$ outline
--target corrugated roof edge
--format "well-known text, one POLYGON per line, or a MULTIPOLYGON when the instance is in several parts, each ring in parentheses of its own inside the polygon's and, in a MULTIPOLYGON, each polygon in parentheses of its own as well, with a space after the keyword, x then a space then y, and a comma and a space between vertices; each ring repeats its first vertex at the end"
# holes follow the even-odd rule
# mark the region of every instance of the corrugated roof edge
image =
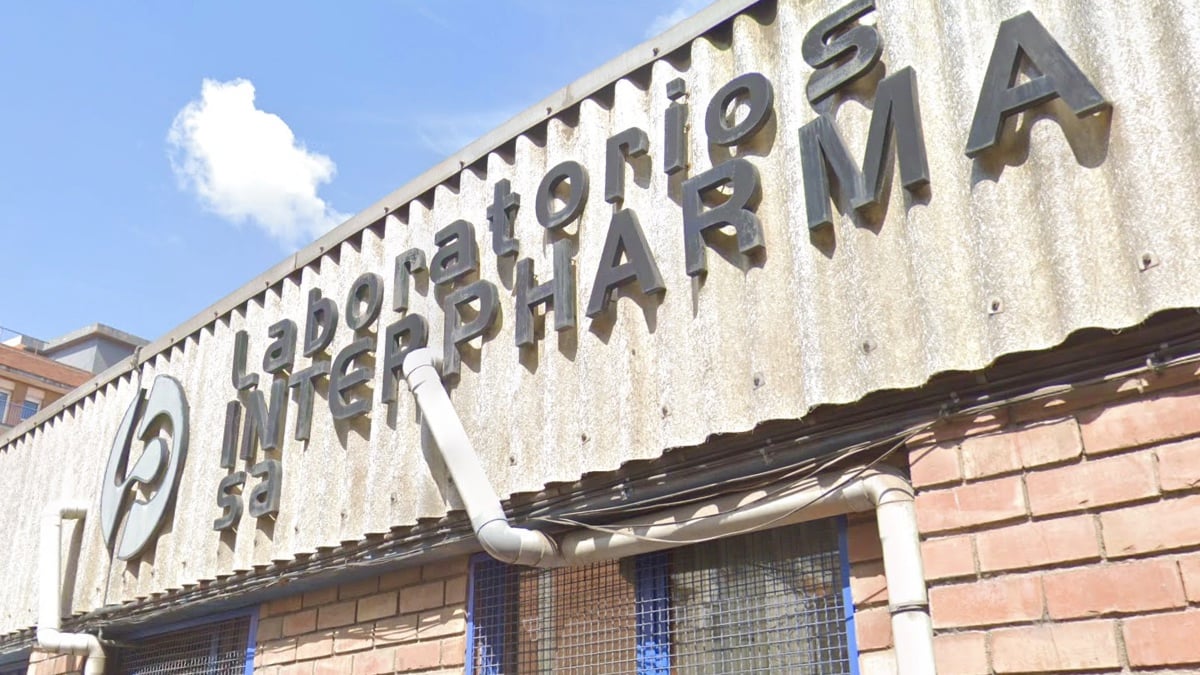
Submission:
POLYGON ((486 135, 474 141, 408 183, 327 233, 300 251, 287 258, 159 338, 138 350, 130 357, 104 371, 22 423, 12 428, 6 438, 0 434, 1 450, 87 396, 230 312, 378 221, 387 214, 405 205, 447 180, 512 139, 597 93, 602 89, 642 67, 668 55, 749 8, 767 0, 718 0, 700 12, 624 53, 523 111, 486 135))

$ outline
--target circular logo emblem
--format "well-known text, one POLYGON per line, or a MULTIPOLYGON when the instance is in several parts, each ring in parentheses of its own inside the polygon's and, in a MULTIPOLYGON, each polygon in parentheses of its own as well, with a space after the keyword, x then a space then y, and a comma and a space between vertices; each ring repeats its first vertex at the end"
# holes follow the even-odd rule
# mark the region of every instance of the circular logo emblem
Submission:
POLYGON ((159 375, 155 379, 148 395, 140 388, 125 414, 113 442, 102 484, 100 510, 102 529, 108 547, 120 560, 129 560, 137 556, 154 537, 161 525, 177 491, 186 457, 188 441, 188 408, 185 394, 179 382, 169 376, 159 375), (136 446, 141 455, 130 465, 130 459, 136 446))

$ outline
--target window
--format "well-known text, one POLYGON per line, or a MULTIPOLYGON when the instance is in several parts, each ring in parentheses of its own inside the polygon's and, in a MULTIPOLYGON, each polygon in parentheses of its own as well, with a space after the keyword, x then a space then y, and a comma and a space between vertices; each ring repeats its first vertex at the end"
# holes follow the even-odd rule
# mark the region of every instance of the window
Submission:
POLYGON ((25 400, 22 404, 20 415, 20 420, 24 421, 35 415, 40 408, 40 402, 36 401, 25 400))
POLYGON ((24 400, 20 409, 20 420, 24 421, 35 415, 40 409, 44 396, 44 392, 32 387, 28 387, 23 397, 24 400))
POLYGON ((828 520, 779 528, 620 560, 567 569, 537 569, 509 566, 482 556, 472 566, 467 672, 479 675, 501 675, 545 673, 599 675, 625 673, 660 675, 781 673, 835 675, 851 673, 851 606, 847 606, 844 541, 840 521, 828 520))
POLYGON ((207 618, 117 640, 124 645, 117 654, 115 672, 123 675, 166 674, 173 675, 251 675, 253 668, 256 614, 243 611, 223 618, 207 618))
POLYGON ((0 424, 8 424, 8 412, 10 397, 10 393, 8 390, 0 389, 0 424))

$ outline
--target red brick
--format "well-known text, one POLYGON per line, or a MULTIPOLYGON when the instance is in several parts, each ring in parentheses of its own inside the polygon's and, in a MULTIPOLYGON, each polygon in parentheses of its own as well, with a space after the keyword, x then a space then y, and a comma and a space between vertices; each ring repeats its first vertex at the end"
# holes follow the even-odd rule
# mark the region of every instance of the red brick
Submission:
POLYGON ((960 450, 964 476, 969 479, 976 479, 1015 472, 1021 469, 1021 461, 1016 448, 1016 431, 1003 431, 995 434, 979 436, 963 440, 960 450))
POLYGON ((418 614, 406 614, 397 617, 393 617, 378 621, 375 626, 375 640, 385 642, 404 642, 416 640, 418 635, 418 614))
POLYGON ((1189 602, 1200 602, 1200 554, 1195 554, 1184 557, 1179 560, 1179 565, 1187 598, 1189 602))
POLYGON ((304 662, 302 663, 297 663, 281 666, 278 671, 278 675, 311 675, 313 671, 313 662, 304 662))
POLYGON ((423 640, 440 637, 450 636, 464 633, 466 628, 465 611, 462 607, 456 608, 446 608, 418 615, 417 629, 419 637, 423 640))
POLYGON ((465 636, 459 636, 442 640, 440 644, 440 665, 444 666, 461 666, 465 663, 466 651, 466 643, 465 636))
POLYGON ((300 610, 302 607, 302 598, 299 594, 272 601, 263 606, 262 613, 263 617, 273 616, 300 610))
POLYGON ((377 675, 385 673, 392 673, 396 671, 396 656, 395 649, 391 647, 353 654, 352 659, 352 675, 377 675))
POLYGON ((892 639, 889 610, 885 607, 879 607, 855 612, 854 617, 856 635, 859 649, 865 651, 888 648, 892 643, 892 639))
POLYGON ((1200 544, 1200 495, 1191 495, 1183 498, 1126 508, 1100 514, 1104 545, 1107 556, 1111 558, 1182 548, 1200 544))
POLYGON ((1027 512, 1024 491, 1019 477, 1006 477, 942 490, 923 492, 916 497, 916 504, 918 523, 921 533, 929 533, 968 528, 983 524, 1008 520, 1025 516, 1027 512))
POLYGON ((964 475, 969 479, 973 479, 1028 468, 1071 460, 1081 456, 1082 446, 1076 422, 1072 419, 1037 425, 1001 433, 964 439, 961 448, 964 475))
POLYGON ((330 586, 318 590, 307 592, 303 594, 303 606, 307 608, 330 603, 336 600, 338 591, 337 586, 330 586))
POLYGON ((465 575, 455 577, 446 579, 444 603, 448 605, 457 604, 462 604, 466 602, 466 598, 468 583, 468 577, 465 575))
POLYGON ((1081 455, 1083 447, 1078 425, 1074 417, 1059 421, 1025 428, 1018 433, 1017 446, 1023 467, 1032 468, 1076 459, 1081 455))
POLYGON ((852 598, 856 607, 882 604, 887 602, 887 586, 882 560, 863 563, 853 564, 850 569, 850 585, 852 598))
POLYGON ((1123 626, 1126 649, 1131 667, 1143 667, 1165 665, 1200 664, 1200 615, 1200 611, 1134 617, 1124 620, 1123 626))
POLYGON ((1200 487, 1200 438, 1158 447, 1155 452, 1159 461, 1159 473, 1163 490, 1168 491, 1194 490, 1200 487))
POLYGON ((996 673, 1059 672, 1068 671, 1115 669, 1121 666, 1116 636, 1115 621, 1086 621, 1082 622, 1019 627, 994 630, 992 634, 992 650, 993 666, 996 673))
POLYGON ((882 559, 882 546, 876 521, 872 519, 849 524, 847 528, 847 555, 850 562, 859 562, 882 559))
POLYGON ((357 611, 357 622, 364 622, 395 615, 397 611, 397 593, 393 592, 379 593, 358 600, 357 611))
POLYGON ((292 636, 312 631, 316 629, 316 624, 317 610, 311 609, 283 616, 282 632, 284 636, 292 636))
POLYGON ((462 556, 429 564, 422 567, 422 578, 426 580, 438 579, 450 576, 467 574, 469 567, 469 557, 462 556))
POLYGON ((278 639, 282 636, 282 625, 283 621, 282 617, 277 616, 259 620, 256 636, 259 641, 266 641, 278 639))
POLYGON ((1184 592, 1175 561, 1157 559, 1118 564, 1110 564, 1069 570, 1047 574, 1043 579, 1047 605, 1050 616, 1056 619, 1089 617, 1117 613, 1129 613, 1180 607, 1185 605, 1184 592))
POLYGON ((926 579, 935 580, 974 575, 976 573, 975 554, 972 537, 968 535, 959 535, 921 542, 921 551, 926 579))
POLYGON ((338 589, 338 593, 339 599, 346 599, 362 597, 377 592, 379 581, 378 576, 354 582, 340 585, 338 589))
POLYGON ((333 633, 329 631, 325 631, 320 633, 314 633, 298 638, 297 645, 296 658, 299 660, 311 659, 328 656, 333 653, 333 633))
POLYGON ((352 671, 352 658, 349 654, 320 660, 313 663, 313 675, 344 675, 352 671))
POLYGON ((1007 576, 989 580, 957 585, 935 587, 930 590, 930 598, 933 624, 935 628, 947 628, 981 626, 1037 620, 1043 616, 1042 590, 1038 579, 1033 576, 1007 576))
POLYGON ((980 632, 938 635, 934 637, 933 646, 938 672, 950 675, 991 675, 986 648, 986 634, 980 632))
POLYGON ((1175 393, 1077 414, 1080 423, 1085 452, 1089 454, 1099 453, 1161 442, 1200 433, 1200 395, 1194 390, 1182 393, 1175 393))
POLYGON ((1076 465, 1031 473, 1026 478, 1031 509, 1035 515, 1054 514, 1122 503, 1153 497, 1158 494, 1153 466, 1153 459, 1149 453, 1135 453, 1091 461, 1076 465))
POLYGON ((400 612, 405 613, 430 609, 442 606, 444 597, 444 581, 433 581, 404 589, 400 591, 399 602, 400 612))
POLYGON ((356 602, 352 600, 323 606, 316 610, 318 614, 317 624, 320 629, 330 628, 348 625, 355 623, 355 618, 356 602))
POLYGON ((1093 516, 1084 515, 1047 521, 1017 524, 994 530, 980 532, 976 537, 976 543, 980 568, 984 572, 1030 568, 1058 563, 1100 559, 1099 541, 1093 516))
POLYGON ((358 651, 371 648, 373 644, 373 631, 374 627, 371 623, 334 630, 334 653, 344 653, 358 651))
POLYGON ((962 472, 960 468, 958 450, 954 443, 931 445, 917 448, 911 451, 909 457, 912 483, 916 488, 962 482, 962 472))
POLYGON ((283 640, 261 643, 256 650, 256 661, 265 666, 290 662, 295 660, 296 644, 296 640, 292 638, 283 640))
POLYGON ((404 644, 396 648, 395 661, 396 670, 403 672, 432 668, 440 665, 441 653, 441 644, 436 641, 404 644))
POLYGON ((379 582, 379 590, 383 591, 394 590, 417 583, 421 578, 421 567, 410 567, 390 572, 380 577, 379 582))

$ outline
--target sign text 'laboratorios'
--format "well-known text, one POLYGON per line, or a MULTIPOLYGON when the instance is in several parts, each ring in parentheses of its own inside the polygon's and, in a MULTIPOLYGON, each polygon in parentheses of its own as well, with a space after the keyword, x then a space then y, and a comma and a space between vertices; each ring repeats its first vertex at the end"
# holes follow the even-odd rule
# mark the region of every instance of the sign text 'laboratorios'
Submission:
MULTIPOLYGON (((458 377, 464 344, 494 334, 501 296, 494 282, 477 278, 480 256, 474 224, 459 218, 435 233, 433 251, 411 248, 395 258, 389 295, 382 275, 369 271, 356 278, 342 304, 311 289, 302 326, 287 317, 270 326, 262 366, 266 384, 246 364, 250 337, 246 331, 236 333, 231 380, 239 395, 227 405, 221 465, 231 471, 220 483, 216 500, 223 513, 213 524, 218 531, 234 527, 243 514, 242 489, 250 476, 256 480, 247 500, 249 513, 256 518, 277 513, 283 466, 271 456, 282 444, 285 403, 292 389, 297 408, 292 436, 302 442, 310 437, 318 383, 327 383, 329 412, 335 421, 367 414, 374 404, 371 389, 361 386, 379 377, 382 404, 397 401, 403 359, 409 350, 428 345, 428 317, 409 311, 410 284, 422 274, 443 293, 443 376, 458 377), (336 332, 343 324, 356 338, 335 354, 328 352, 336 332), (392 315, 379 340, 369 329, 380 322, 387 294, 392 315)), ((538 313, 552 314, 555 331, 571 331, 577 328, 577 301, 585 300, 584 313, 594 319, 607 313, 617 289, 651 295, 667 291, 656 260, 634 209, 623 208, 629 160, 651 156, 652 143, 645 130, 633 126, 608 138, 604 160, 603 199, 614 206, 597 269, 588 271, 586 297, 579 298, 574 244, 568 236, 554 242, 550 278, 539 283, 532 258, 522 258, 513 226, 522 199, 507 179, 496 180, 486 214, 493 255, 516 259, 513 314, 516 348, 536 347, 538 313)), ((915 195, 928 188, 930 176, 921 122, 916 71, 907 66, 879 80, 861 168, 851 157, 831 115, 821 114, 798 130, 807 226, 815 231, 832 226, 832 185, 855 211, 885 203, 894 165, 898 163, 901 187, 915 195)), ((965 154, 974 159, 998 145, 1008 117, 1058 97, 1080 118, 1111 106, 1040 22, 1028 12, 1001 22, 966 142, 965 154)), ((682 181, 682 233, 687 275, 695 277, 707 273, 709 238, 716 230, 732 231, 740 255, 759 256, 766 243, 756 209, 762 192, 759 171, 746 157, 733 156, 710 169, 682 181)), ((813 107, 872 72, 882 59, 882 40, 877 28, 857 21, 874 10, 874 0, 856 0, 819 21, 802 37, 802 58, 814 68, 805 91, 813 107)), ((703 130, 710 145, 732 148, 751 142, 775 115, 773 84, 761 73, 749 72, 733 78, 708 99, 703 130)), ((534 196, 533 213, 540 225, 555 235, 577 220, 590 196, 589 172, 580 161, 568 160, 547 171, 534 196)), ((687 83, 677 78, 665 84, 669 104, 662 112, 664 133, 657 150, 664 173, 676 176, 689 166, 687 83)))

